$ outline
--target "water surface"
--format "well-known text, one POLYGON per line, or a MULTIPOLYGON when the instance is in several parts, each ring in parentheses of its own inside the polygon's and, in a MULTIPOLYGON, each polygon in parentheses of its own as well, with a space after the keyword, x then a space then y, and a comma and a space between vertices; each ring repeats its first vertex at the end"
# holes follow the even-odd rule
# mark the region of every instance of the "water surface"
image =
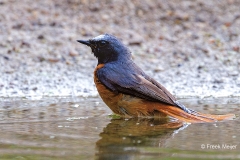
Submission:
MULTIPOLYGON (((239 118, 229 121, 214 123, 184 124, 168 119, 125 119, 114 116, 108 116, 112 113, 99 98, 63 97, 48 97, 36 99, 24 98, 0 98, 0 159, 42 159, 46 160, 63 159, 115 159, 173 159, 240 159, 240 122, 239 118)), ((227 99, 220 98, 218 99, 204 99, 200 100, 194 99, 181 99, 182 102, 193 109, 206 113, 213 113, 217 114, 234 113, 239 115, 240 111, 240 99, 235 98, 227 99)))

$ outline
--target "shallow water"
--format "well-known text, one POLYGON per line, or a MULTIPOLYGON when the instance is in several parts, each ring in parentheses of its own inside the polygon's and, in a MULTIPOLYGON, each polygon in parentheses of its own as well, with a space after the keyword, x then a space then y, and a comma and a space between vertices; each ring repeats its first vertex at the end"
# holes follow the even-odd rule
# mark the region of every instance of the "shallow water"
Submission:
MULTIPOLYGON (((215 123, 187 124, 181 124, 171 120, 165 119, 124 119, 114 116, 108 116, 112 113, 99 98, 63 97, 48 97, 44 98, 36 98, 32 99, 28 98, 23 99, 17 98, 0 98, 0 159, 42 159, 46 160, 59 159, 115 159, 166 159, 240 159, 240 121, 238 117, 234 120, 215 123)), ((182 99, 181 101, 191 108, 206 113, 213 113, 217 114, 234 113, 239 115, 240 111, 240 99, 234 98, 222 99, 204 99, 200 100, 194 99, 182 99)))

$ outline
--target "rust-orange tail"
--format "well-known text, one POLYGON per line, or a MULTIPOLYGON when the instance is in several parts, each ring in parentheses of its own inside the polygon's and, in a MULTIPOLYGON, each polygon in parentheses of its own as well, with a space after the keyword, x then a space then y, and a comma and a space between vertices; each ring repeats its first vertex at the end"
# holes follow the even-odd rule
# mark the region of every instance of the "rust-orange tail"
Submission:
POLYGON ((157 110, 161 112, 178 119, 179 120, 186 122, 193 123, 213 122, 225 120, 230 120, 234 118, 235 118, 235 116, 234 114, 218 115, 205 114, 197 112, 195 112, 192 114, 190 114, 180 109, 175 106, 168 106, 166 107, 158 107, 157 110))

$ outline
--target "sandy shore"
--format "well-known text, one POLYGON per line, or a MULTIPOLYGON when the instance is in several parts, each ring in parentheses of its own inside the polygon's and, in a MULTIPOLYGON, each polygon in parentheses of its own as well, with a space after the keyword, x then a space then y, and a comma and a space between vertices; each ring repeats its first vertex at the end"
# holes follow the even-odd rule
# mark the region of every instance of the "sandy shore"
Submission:
POLYGON ((176 0, 140 1, 134 0, 127 3, 122 1, 66 0, 41 0, 36 1, 26 0, 19 1, 11 0, 0 0, 0 7, 0 97, 59 96, 97 96, 92 74, 97 62, 90 49, 77 43, 76 39, 88 39, 104 33, 109 33, 121 38, 130 49, 137 64, 178 97, 240 97, 240 91, 240 12, 239 8, 240 2, 236 0, 206 1, 197 0, 193 1, 184 1, 176 0))

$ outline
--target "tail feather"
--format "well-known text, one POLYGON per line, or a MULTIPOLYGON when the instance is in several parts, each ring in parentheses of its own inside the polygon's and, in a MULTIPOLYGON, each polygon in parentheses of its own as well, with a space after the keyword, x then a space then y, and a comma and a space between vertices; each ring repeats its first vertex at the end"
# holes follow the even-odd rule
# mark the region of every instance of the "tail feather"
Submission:
POLYGON ((218 115, 205 114, 198 112, 188 113, 181 109, 174 106, 169 106, 165 107, 158 107, 158 109, 157 110, 168 115, 178 119, 185 122, 194 123, 212 122, 220 121, 225 120, 230 120, 234 118, 235 118, 235 116, 234 114, 218 115))

